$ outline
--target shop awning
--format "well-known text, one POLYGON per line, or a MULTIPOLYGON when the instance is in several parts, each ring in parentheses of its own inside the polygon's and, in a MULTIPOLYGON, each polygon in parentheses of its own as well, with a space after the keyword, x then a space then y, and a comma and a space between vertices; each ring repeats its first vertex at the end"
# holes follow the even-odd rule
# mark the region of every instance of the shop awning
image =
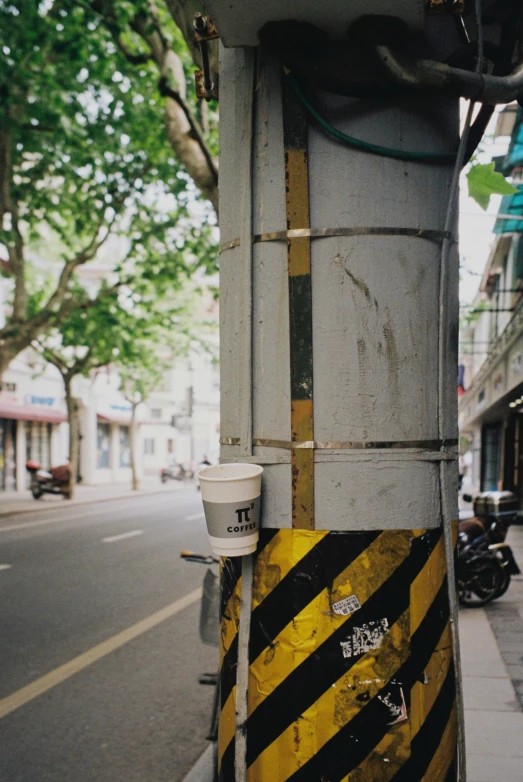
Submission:
POLYGON ((97 418, 100 422, 105 423, 112 423, 130 426, 131 422, 131 413, 119 412, 114 412, 112 411, 108 413, 97 413, 97 418))
POLYGON ((4 418, 25 421, 31 421, 53 423, 57 424, 67 421, 67 417, 63 412, 42 406, 30 405, 19 405, 0 402, 0 418, 4 418))

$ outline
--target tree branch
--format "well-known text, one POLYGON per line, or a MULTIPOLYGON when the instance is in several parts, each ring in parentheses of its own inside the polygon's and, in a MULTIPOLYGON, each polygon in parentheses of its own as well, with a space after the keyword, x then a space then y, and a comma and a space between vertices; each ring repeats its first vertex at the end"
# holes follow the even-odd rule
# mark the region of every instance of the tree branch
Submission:
POLYGON ((159 81, 159 88, 160 94, 173 100, 178 104, 184 113, 190 125, 192 136, 199 145, 208 165, 210 173, 214 180, 216 185, 218 185, 218 171, 203 137, 203 132, 198 122, 194 116, 189 106, 178 91, 170 87, 165 76, 162 76, 159 81))

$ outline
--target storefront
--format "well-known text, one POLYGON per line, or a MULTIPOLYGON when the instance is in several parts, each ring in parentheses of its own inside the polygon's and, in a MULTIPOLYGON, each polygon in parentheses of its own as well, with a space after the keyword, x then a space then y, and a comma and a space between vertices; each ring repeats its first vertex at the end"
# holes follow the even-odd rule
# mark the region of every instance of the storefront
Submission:
MULTIPOLYGON (((0 401, 0 491, 8 491, 23 490, 27 484, 26 461, 38 462, 45 470, 53 464, 53 444, 58 438, 59 425, 67 420, 65 414, 48 406, 27 404, 23 405, 12 402, 4 402, 0 401)), ((58 456, 59 448, 54 448, 58 456)))

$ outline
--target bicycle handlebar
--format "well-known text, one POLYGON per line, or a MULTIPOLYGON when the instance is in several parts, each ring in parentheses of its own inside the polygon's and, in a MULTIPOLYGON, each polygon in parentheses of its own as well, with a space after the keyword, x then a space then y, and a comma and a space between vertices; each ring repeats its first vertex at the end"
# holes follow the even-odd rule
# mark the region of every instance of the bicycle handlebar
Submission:
POLYGON ((219 563, 219 558, 217 558, 212 555, 206 555, 195 553, 190 551, 182 550, 180 553, 180 557, 186 561, 191 562, 203 564, 210 564, 219 563))

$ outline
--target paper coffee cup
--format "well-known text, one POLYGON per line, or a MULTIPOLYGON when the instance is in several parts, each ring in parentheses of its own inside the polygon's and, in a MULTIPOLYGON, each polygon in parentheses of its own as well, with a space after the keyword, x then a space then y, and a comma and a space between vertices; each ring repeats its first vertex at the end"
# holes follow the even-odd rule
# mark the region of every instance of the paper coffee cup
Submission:
POLYGON ((214 553, 219 556, 243 556, 256 551, 259 535, 261 480, 263 470, 262 466, 240 463, 207 467, 198 474, 210 542, 214 553))

